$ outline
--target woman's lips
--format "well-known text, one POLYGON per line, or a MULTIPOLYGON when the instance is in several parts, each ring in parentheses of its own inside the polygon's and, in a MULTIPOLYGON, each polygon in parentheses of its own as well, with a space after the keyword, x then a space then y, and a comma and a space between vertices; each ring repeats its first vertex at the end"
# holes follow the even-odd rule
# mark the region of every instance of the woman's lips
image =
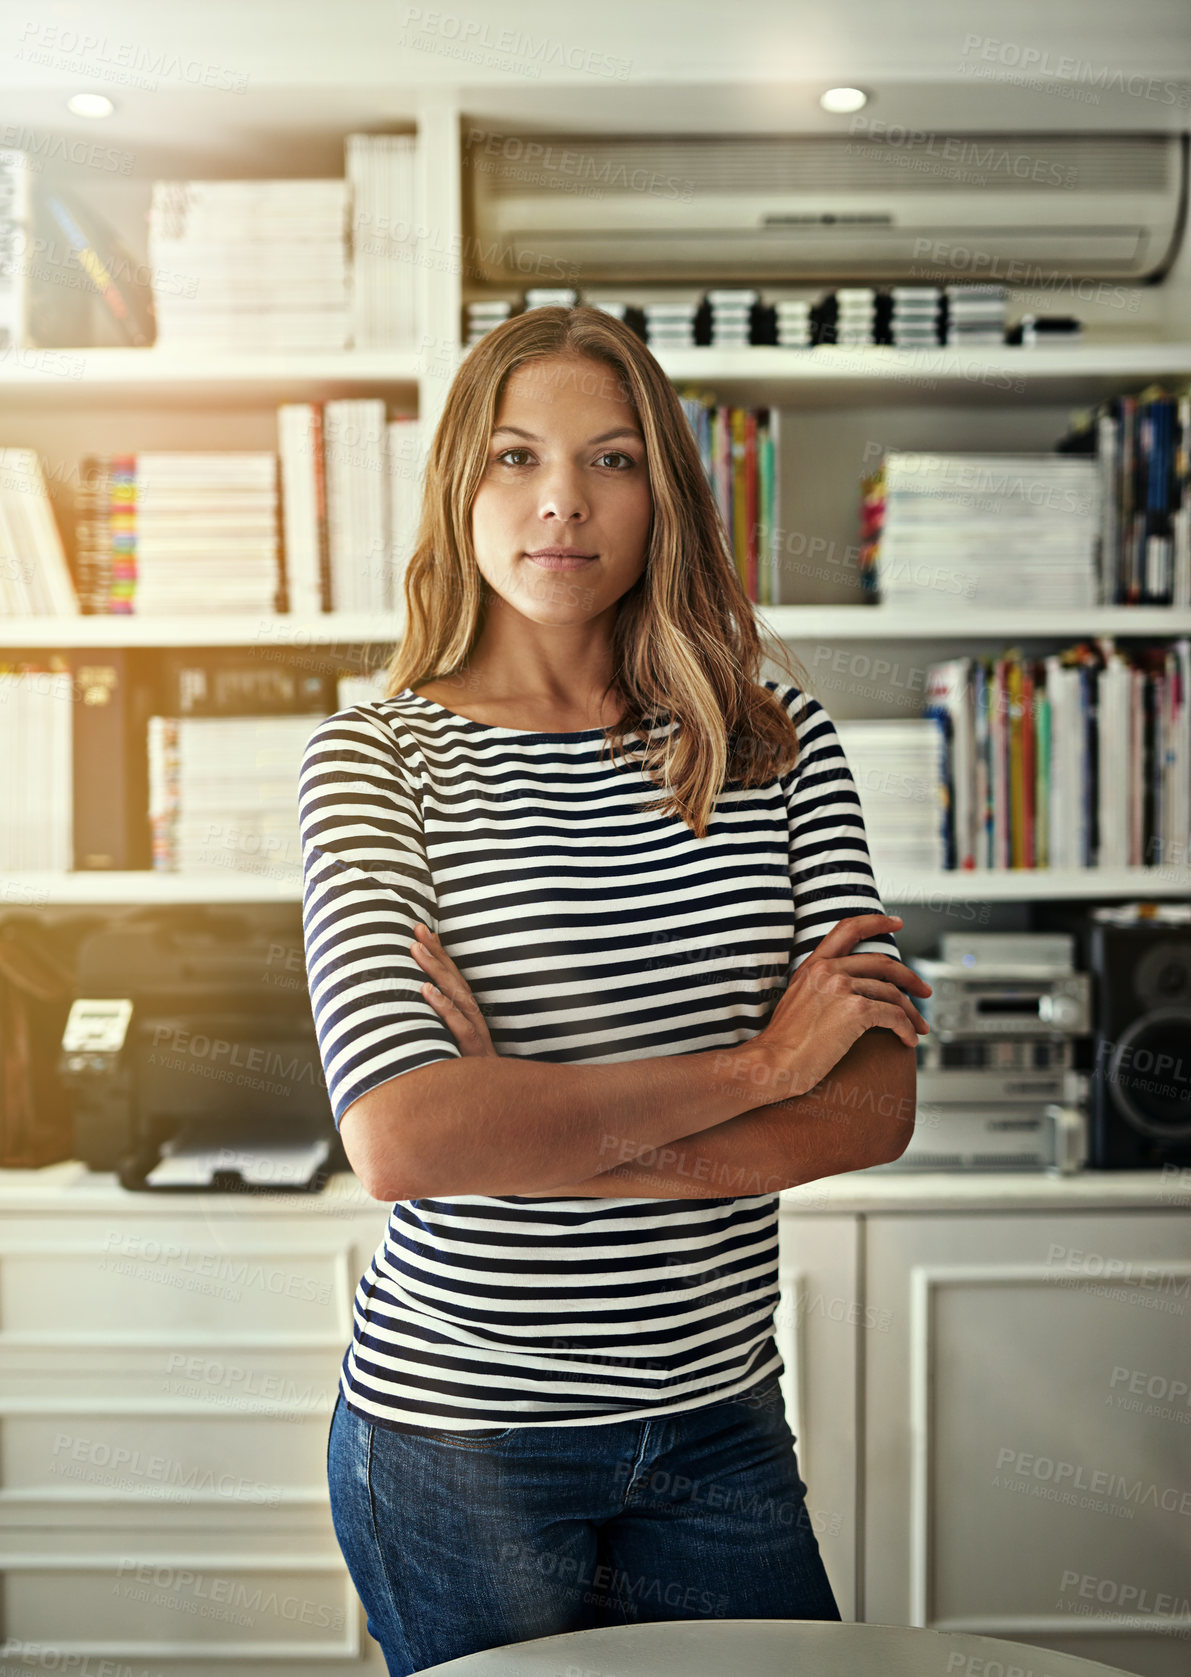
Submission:
POLYGON ((595 561, 596 555, 591 556, 575 554, 558 554, 545 553, 525 555, 530 561, 544 568, 552 570, 575 570, 595 561))

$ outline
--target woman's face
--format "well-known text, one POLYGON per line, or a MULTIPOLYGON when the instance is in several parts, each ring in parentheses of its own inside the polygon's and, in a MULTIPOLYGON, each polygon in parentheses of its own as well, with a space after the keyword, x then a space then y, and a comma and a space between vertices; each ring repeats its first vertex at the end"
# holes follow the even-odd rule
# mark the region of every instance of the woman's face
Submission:
POLYGON ((589 621, 614 606, 644 570, 652 509, 645 445, 633 407, 625 400, 615 372, 603 363, 570 355, 537 359, 520 365, 508 378, 490 439, 484 474, 473 502, 472 535, 478 567, 494 594, 534 622, 561 626, 589 621), (560 563, 547 550, 566 548, 571 558, 560 563))

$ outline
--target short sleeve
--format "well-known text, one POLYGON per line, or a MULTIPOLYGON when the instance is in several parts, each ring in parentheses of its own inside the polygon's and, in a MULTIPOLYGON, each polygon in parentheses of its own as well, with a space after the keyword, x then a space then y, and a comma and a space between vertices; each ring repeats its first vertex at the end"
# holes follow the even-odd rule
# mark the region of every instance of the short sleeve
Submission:
MULTIPOLYGON (((795 902, 795 940, 791 974, 806 960, 827 933, 844 918, 885 911, 877 890, 864 827, 859 795, 834 724, 818 700, 795 687, 778 691, 784 706, 795 721, 799 738, 798 759, 782 780, 787 806, 790 874, 795 902)), ((852 953, 889 953, 901 959, 893 933, 884 932, 854 944, 852 953)))
POLYGON ((303 865, 303 937, 312 1010, 336 1128, 348 1106, 370 1089, 401 1074, 436 1061, 459 1057, 459 1047, 420 990, 427 977, 408 951, 418 920, 438 931, 437 903, 426 853, 420 801, 392 729, 363 705, 327 717, 313 732, 304 751, 299 782, 299 810, 303 865))

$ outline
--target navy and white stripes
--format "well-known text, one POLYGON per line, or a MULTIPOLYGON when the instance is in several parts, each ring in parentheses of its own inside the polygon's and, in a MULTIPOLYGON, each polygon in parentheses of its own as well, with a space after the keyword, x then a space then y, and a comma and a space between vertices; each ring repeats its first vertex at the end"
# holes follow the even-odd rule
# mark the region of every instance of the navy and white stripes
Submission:
MULTIPOLYGON (((597 1063, 732 1048, 761 1030, 791 973, 841 918, 880 909, 855 788, 831 720, 813 697, 770 681, 798 725, 798 764, 762 788, 724 787, 706 839, 698 840, 680 818, 638 809, 659 793, 634 764, 600 751, 604 731, 538 734, 469 721, 410 691, 343 711, 318 724, 306 748, 301 777, 305 949, 312 1006, 336 1123, 364 1092, 415 1067, 459 1056, 453 1037, 419 992, 426 976, 407 951, 418 919, 436 931, 481 1005, 497 1053, 564 1063, 597 1063)), ((461 1196, 398 1203, 356 1294, 355 1329, 340 1375, 345 1402, 369 1421, 458 1429, 645 1419, 725 1399, 782 1367, 771 1327, 777 1296, 777 1195, 726 1192, 725 1198, 668 1200, 461 1196)), ((898 951, 892 936, 859 941, 855 951, 898 951)))

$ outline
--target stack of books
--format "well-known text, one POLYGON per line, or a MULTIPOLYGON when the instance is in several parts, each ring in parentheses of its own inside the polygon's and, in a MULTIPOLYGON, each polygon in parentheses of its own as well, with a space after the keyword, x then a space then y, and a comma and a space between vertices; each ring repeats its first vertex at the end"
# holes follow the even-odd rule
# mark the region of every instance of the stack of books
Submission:
POLYGON ((6 796, 0 803, 0 869, 64 872, 72 867, 72 736, 73 680, 70 672, 50 664, 27 663, 0 665, 0 759, 5 765, 6 796))
POLYGON ((887 451, 880 466, 862 480, 860 579, 884 604, 910 604, 925 610, 976 610, 1028 603, 1031 607, 1082 608, 1097 604, 1096 550, 1099 515, 1099 487, 1095 463, 1066 455, 962 455, 887 451))
POLYGON ((811 300, 795 299, 779 299, 774 305, 776 320, 776 342, 781 347, 808 347, 815 341, 812 328, 812 312, 815 306, 811 300))
POLYGON ((1005 321, 1007 301, 1006 287, 994 284, 973 284, 948 285, 945 289, 946 303, 946 330, 945 342, 949 345, 970 347, 1003 344, 1005 340, 1005 321))
POLYGON ((1061 447, 1072 453, 1087 453, 1094 456, 1101 487, 1102 522, 1098 562, 1100 603, 1191 605, 1191 393, 1172 394, 1156 384, 1137 395, 1113 397, 1077 417, 1061 447))
POLYGON ((895 347, 915 348, 936 345, 939 341, 942 292, 940 287, 932 285, 918 286, 903 285, 891 287, 890 340, 895 347))
POLYGON ((541 307, 558 306, 569 308, 577 306, 579 291, 570 287, 533 287, 526 289, 524 307, 526 311, 541 307))
POLYGON ((647 343, 651 349, 686 348, 695 345, 695 319, 699 305, 693 302, 654 302, 644 304, 647 343))
POLYGON ((400 601, 400 580, 413 545, 420 510, 424 465, 418 421, 408 416, 386 421, 384 399, 366 398, 316 403, 284 404, 279 410, 280 469, 285 540, 286 599, 289 612, 304 615, 326 611, 392 611, 400 601))
POLYGON ((228 869, 286 882, 301 874, 301 856, 296 789, 302 754, 316 721, 310 714, 285 716, 152 716, 148 723, 149 809, 154 870, 203 874, 228 869))
POLYGON ((0 614, 7 616, 40 615, 77 615, 80 609, 58 525, 55 519, 43 468, 35 450, 16 448, 0 449, 0 614))
POLYGON ((147 452, 122 456, 86 456, 81 464, 77 535, 79 591, 84 611, 101 614, 169 615, 238 612, 273 614, 279 609, 281 582, 276 455, 265 452, 147 452))
POLYGON ((247 350, 342 350, 350 343, 351 319, 347 233, 349 184, 345 179, 285 180, 154 181, 148 240, 159 346, 184 349, 247 350))
POLYGON ((0 149, 0 351, 23 347, 29 342, 30 285, 29 260, 33 237, 32 155, 18 150, 0 149))
POLYGON ((687 391, 679 396, 696 440, 704 470, 713 492, 743 586, 749 599, 764 606, 781 603, 778 548, 779 516, 778 490, 779 410, 772 408, 744 409, 716 403, 712 396, 687 391))
POLYGON ((417 336, 415 171, 416 137, 412 135, 370 135, 358 133, 345 137, 345 168, 350 191, 351 243, 351 344, 358 349, 413 345, 417 336))
POLYGON ((513 309, 512 303, 506 300, 485 300, 467 303, 466 308, 466 324, 465 347, 469 348, 488 332, 511 316, 513 309))
POLYGON ((717 347, 739 347, 748 345, 752 340, 752 323, 754 310, 760 302, 760 291, 748 288, 711 289, 705 297, 710 309, 710 343, 717 347))
POLYGON ((835 723, 839 739, 860 799, 868 847, 874 868, 888 874, 947 866, 947 821, 946 762, 942 730, 932 717, 899 719, 891 718, 835 723))
POLYGON ((135 578, 128 610, 140 616, 238 612, 271 615, 279 609, 279 552, 277 460, 271 452, 147 452, 133 456, 135 578))
POLYGON ((835 341, 838 345, 858 346, 876 343, 877 303, 877 291, 869 287, 838 288, 834 294, 836 308, 835 341))
POLYGON ((993 657, 957 658, 933 665, 927 673, 926 712, 942 726, 947 744, 948 866, 965 869, 1187 866, 1191 848, 1191 639, 1121 651, 1107 636, 1096 642, 1080 642, 1040 659, 1026 658, 1017 647, 993 657))

